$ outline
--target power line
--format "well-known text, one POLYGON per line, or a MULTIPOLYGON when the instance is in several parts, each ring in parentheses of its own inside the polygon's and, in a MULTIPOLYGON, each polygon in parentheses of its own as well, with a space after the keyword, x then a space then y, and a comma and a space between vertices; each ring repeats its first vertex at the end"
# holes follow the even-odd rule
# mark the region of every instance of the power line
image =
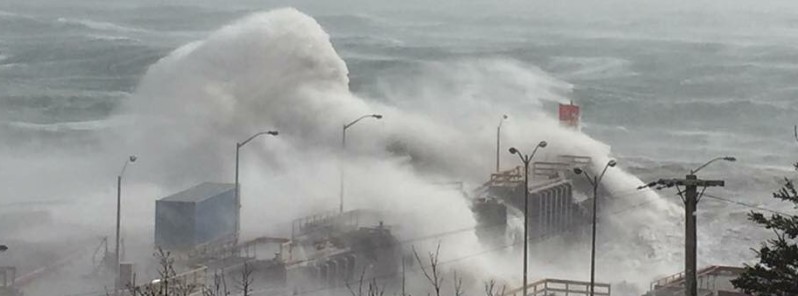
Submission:
POLYGON ((756 209, 786 216, 793 216, 793 214, 790 214, 783 212, 770 209, 759 206, 746 203, 733 200, 720 197, 708 194, 705 193, 704 196, 729 203, 738 205, 754 209, 756 209))

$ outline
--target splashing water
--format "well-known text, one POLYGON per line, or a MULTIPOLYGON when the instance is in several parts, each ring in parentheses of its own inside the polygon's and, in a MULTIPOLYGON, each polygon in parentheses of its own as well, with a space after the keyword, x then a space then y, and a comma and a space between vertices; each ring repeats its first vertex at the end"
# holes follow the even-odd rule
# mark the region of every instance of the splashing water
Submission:
MULTIPOLYGON (((591 156, 596 167, 610 159, 609 147, 579 132, 561 128, 543 109, 545 100, 564 101, 571 87, 531 66, 498 58, 434 62, 420 75, 400 81, 386 81, 377 98, 363 98, 350 92, 347 66, 334 49, 329 36, 314 19, 293 9, 280 9, 248 16, 211 34, 207 39, 185 45, 150 67, 124 112, 132 118, 126 133, 125 150, 138 151, 143 160, 136 169, 163 192, 172 192, 205 180, 224 181, 233 180, 234 143, 262 130, 278 129, 281 136, 259 139, 242 149, 243 232, 251 236, 275 230, 292 218, 337 209, 340 158, 346 166, 346 209, 365 208, 383 210, 400 219, 394 223, 401 238, 407 239, 475 226, 468 202, 457 192, 437 185, 449 180, 477 186, 492 169, 496 118, 506 112, 512 119, 503 130, 504 144, 526 149, 545 139, 550 144, 538 157, 574 154, 591 156), (364 121, 348 130, 348 152, 340 151, 341 124, 371 112, 385 115, 381 121, 364 121), (396 86, 414 86, 410 92, 396 86)), ((627 194, 643 182, 617 168, 608 172, 603 185, 617 197, 608 213, 645 201, 650 201, 632 211, 607 216, 602 226, 598 274, 601 281, 631 281, 642 285, 657 275, 670 272, 676 261, 673 250, 678 247, 678 209, 652 193, 627 194)), ((587 279, 589 244, 565 248, 558 242, 552 242, 533 253, 533 277, 560 276, 577 279, 587 279)), ((480 255, 460 263, 484 279, 500 277, 517 286, 518 282, 517 253, 480 255)), ((442 238, 442 260, 466 257, 484 250, 472 233, 442 238)), ((517 158, 503 154, 503 164, 514 164, 517 158)))

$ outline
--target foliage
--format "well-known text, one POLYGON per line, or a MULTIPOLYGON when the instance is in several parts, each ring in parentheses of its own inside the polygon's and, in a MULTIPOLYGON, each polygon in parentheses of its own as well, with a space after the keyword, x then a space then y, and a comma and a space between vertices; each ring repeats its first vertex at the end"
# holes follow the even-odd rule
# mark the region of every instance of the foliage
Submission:
MULTIPOLYGON (((753 295, 772 295, 776 296, 787 295, 798 295, 798 239, 798 215, 789 215, 776 213, 769 216, 759 212, 752 211, 749 215, 750 220, 774 232, 776 236, 762 245, 760 249, 755 251, 760 261, 754 265, 745 265, 745 271, 738 278, 732 281, 733 285, 744 292, 753 295)), ((773 197, 785 202, 791 202, 798 209, 798 193, 793 182, 787 179, 785 184, 779 191, 774 193, 773 197)))
MULTIPOLYGON (((136 296, 186 296, 200 294, 203 296, 228 296, 233 294, 228 288, 224 270, 218 270, 214 272, 212 285, 204 285, 204 278, 198 279, 203 282, 192 282, 187 278, 178 274, 174 268, 175 260, 170 253, 159 248, 154 255, 158 260, 159 264, 158 275, 158 279, 152 282, 139 285, 135 284, 135 277, 132 284, 127 287, 129 295, 136 296)), ((235 287, 242 296, 251 296, 253 292, 254 274, 255 270, 249 262, 244 262, 240 273, 240 277, 235 283, 235 287)))
POLYGON ((170 252, 164 250, 159 248, 154 255, 155 255, 159 262, 159 267, 158 272, 159 280, 154 281, 143 285, 136 285, 134 279, 134 283, 128 287, 129 293, 134 296, 188 296, 198 291, 202 288, 199 284, 189 283, 179 279, 174 268, 175 261, 170 252))

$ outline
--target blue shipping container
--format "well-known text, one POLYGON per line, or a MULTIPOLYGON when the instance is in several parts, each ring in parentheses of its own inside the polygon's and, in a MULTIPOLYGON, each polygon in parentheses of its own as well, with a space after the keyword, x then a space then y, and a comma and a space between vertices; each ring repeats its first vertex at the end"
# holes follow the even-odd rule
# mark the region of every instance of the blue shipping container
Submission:
POLYGON ((216 183, 205 182, 188 189, 156 201, 155 222, 155 246, 170 250, 184 250, 208 243, 225 242, 236 238, 237 231, 237 223, 239 219, 239 210, 236 199, 234 184, 216 183))

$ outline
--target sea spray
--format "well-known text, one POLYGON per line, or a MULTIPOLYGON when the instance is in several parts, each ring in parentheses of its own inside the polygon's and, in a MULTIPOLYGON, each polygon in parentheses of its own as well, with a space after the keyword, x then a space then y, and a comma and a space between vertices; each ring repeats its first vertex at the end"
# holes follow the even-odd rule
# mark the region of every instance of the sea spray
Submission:
MULTIPOLYGON (((447 79, 439 69, 419 74, 418 92, 412 100, 402 100, 405 93, 385 91, 386 101, 359 97, 349 92, 346 63, 336 53, 327 34, 315 20, 293 9, 281 9, 248 16, 211 34, 207 39, 187 44, 150 67, 126 110, 136 118, 125 146, 149 161, 138 166, 149 181, 171 192, 205 180, 232 181, 235 143, 254 133, 269 129, 279 129, 281 136, 258 139, 242 149, 242 177, 243 231, 249 235, 262 235, 291 219, 337 209, 341 164, 346 168, 345 208, 370 208, 388 212, 402 240, 476 226, 467 201, 459 191, 442 189, 440 181, 459 181, 471 189, 487 178, 492 168, 495 135, 493 125, 498 114, 510 114, 512 121, 503 131, 505 149, 511 145, 528 152, 541 139, 550 143, 535 159, 552 159, 560 154, 590 155, 596 168, 611 156, 609 147, 579 132, 561 128, 542 106, 540 94, 562 102, 570 88, 539 70, 525 71, 521 63, 504 61, 492 67, 494 60, 481 60, 475 67, 466 62, 456 62, 454 68, 470 67, 471 72, 453 71, 453 83, 437 84, 447 79), (384 119, 360 122, 349 131, 349 149, 343 152, 340 146, 341 125, 364 114, 383 113, 384 119), (504 80, 505 87, 500 101, 487 96, 496 82, 504 80), (528 102, 517 109, 510 102, 528 102), (540 81, 531 88, 523 86, 532 81, 540 81), (432 103, 437 108, 420 107, 432 103)), ((614 261, 626 254, 648 253, 653 264, 672 264, 670 251, 657 245, 664 242, 657 230, 674 228, 674 208, 651 193, 640 193, 654 202, 640 207, 633 216, 613 216, 601 228, 606 238, 601 258, 601 281, 620 281, 640 270, 636 260, 614 261), (602 258, 613 258, 612 265, 602 258), (606 270, 622 270, 627 272, 615 273, 606 270)), ((487 279, 498 277, 512 285, 518 285, 517 252, 492 254, 479 244, 472 232, 461 235, 436 237, 413 243, 427 250, 440 241, 444 261, 473 257, 460 263, 471 273, 487 279)), ((551 254, 531 251, 537 278, 555 274, 581 279, 574 271, 587 269, 586 260, 566 260, 570 257, 584 259, 587 249, 581 245, 553 248, 564 261, 546 260, 551 254)), ((627 192, 643 182, 615 167, 602 183, 609 192, 627 192)), ((517 166, 517 159, 500 150, 505 167, 517 166)), ((624 207, 634 203, 630 196, 620 196, 613 206, 624 207)), ((613 209, 601 210, 608 215, 613 209)))

